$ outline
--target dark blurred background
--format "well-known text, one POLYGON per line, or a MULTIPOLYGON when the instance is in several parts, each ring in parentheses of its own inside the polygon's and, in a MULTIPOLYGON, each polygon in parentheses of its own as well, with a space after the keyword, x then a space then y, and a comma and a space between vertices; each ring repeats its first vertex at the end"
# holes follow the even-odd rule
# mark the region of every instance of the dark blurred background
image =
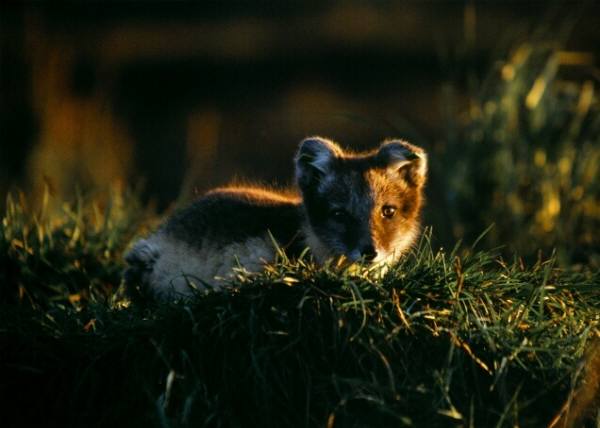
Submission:
POLYGON ((292 156, 300 139, 319 133, 354 149, 371 148, 387 137, 402 137, 422 146, 430 153, 431 169, 426 220, 442 244, 449 245, 461 237, 471 241, 491 223, 497 223, 487 245, 503 245, 529 254, 558 247, 567 260, 588 262, 598 254, 597 226, 600 215, 597 180, 598 144, 597 60, 600 48, 600 3, 594 2, 491 1, 393 1, 99 2, 9 2, 0 5, 0 191, 22 188, 34 203, 48 187, 58 200, 71 199, 77 189, 86 192, 106 189, 118 182, 129 186, 143 179, 143 197, 163 210, 209 188, 238 179, 287 185, 292 181, 292 156))

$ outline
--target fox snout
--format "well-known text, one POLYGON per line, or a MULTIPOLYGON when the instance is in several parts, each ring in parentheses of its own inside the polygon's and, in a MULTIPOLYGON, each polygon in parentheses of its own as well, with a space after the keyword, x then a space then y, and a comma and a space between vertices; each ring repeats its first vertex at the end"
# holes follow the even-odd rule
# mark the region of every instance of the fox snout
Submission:
POLYGON ((360 261, 368 263, 375 262, 378 256, 384 253, 383 249, 378 243, 372 227, 365 221, 362 227, 358 227, 357 233, 352 241, 355 242, 346 242, 346 249, 345 253, 349 260, 356 262, 360 261))
POLYGON ((354 262, 358 261, 373 262, 377 258, 378 254, 377 250, 373 244, 365 244, 351 251, 349 251, 347 256, 350 260, 354 262))
POLYGON ((376 259, 378 255, 377 251, 373 245, 365 245, 361 250, 361 257, 363 257, 365 261, 371 262, 376 259))

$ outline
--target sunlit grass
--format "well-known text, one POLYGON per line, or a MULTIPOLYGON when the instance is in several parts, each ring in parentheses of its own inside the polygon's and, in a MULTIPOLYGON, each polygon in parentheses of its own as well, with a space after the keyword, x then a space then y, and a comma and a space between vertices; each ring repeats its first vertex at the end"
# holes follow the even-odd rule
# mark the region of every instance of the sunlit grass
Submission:
POLYGON ((116 185, 107 196, 92 198, 79 196, 74 203, 50 203, 51 195, 46 191, 39 209, 32 209, 23 194, 8 195, 5 212, 0 227, 0 254, 3 269, 0 275, 3 285, 0 296, 2 301, 27 303, 35 307, 52 303, 76 307, 88 301, 102 301, 113 294, 120 284, 122 267, 121 253, 134 233, 139 233, 145 219, 149 219, 148 214, 142 209, 138 198, 131 192, 126 192, 116 185), (56 205, 61 207, 50 211, 49 205, 56 205))
POLYGON ((333 265, 318 267, 306 257, 294 261, 283 258, 260 274, 250 274, 240 269, 230 291, 202 293, 194 302, 130 304, 119 290, 122 255, 131 238, 151 222, 132 193, 116 192, 104 203, 81 197, 58 213, 29 213, 22 197, 10 200, 1 226, 2 300, 0 311, 0 347, 2 354, 2 395, 13 397, 8 414, 19 426, 36 419, 59 426, 106 426, 110 424, 145 426, 504 426, 535 427, 547 425, 587 376, 580 363, 586 349, 600 338, 600 272, 592 268, 558 269, 555 258, 542 259, 528 266, 520 259, 503 260, 493 253, 462 248, 446 252, 432 248, 427 232, 414 252, 382 277, 376 272, 333 265))

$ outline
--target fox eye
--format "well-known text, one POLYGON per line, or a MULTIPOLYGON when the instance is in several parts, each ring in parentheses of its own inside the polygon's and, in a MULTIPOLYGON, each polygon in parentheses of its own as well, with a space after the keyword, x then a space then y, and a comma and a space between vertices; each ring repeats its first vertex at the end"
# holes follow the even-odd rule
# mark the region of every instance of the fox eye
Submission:
POLYGON ((330 211, 330 215, 334 220, 339 221, 345 218, 346 216, 346 211, 342 209, 333 209, 330 211))
POLYGON ((384 205, 382 208, 382 216, 386 218, 391 218, 395 215, 396 211, 396 207, 389 205, 384 205))

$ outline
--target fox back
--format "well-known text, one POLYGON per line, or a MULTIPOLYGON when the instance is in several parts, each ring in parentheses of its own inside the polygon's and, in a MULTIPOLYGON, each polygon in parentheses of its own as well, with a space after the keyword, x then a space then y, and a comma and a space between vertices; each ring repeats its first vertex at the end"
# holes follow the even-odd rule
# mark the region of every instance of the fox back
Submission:
POLYGON ((354 153, 342 149, 332 141, 317 136, 303 140, 295 158, 296 181, 301 194, 283 193, 255 187, 227 187, 213 190, 187 207, 175 213, 153 234, 136 242, 126 257, 129 267, 125 273, 125 280, 129 290, 135 289, 159 298, 191 295, 195 289, 224 286, 236 265, 251 271, 260 270, 264 264, 274 261, 278 247, 285 250, 290 258, 297 256, 308 246, 316 262, 323 263, 329 258, 342 256, 353 262, 389 264, 398 259, 412 244, 417 237, 427 168, 426 154, 422 149, 401 140, 386 140, 378 149, 364 153, 354 153))

